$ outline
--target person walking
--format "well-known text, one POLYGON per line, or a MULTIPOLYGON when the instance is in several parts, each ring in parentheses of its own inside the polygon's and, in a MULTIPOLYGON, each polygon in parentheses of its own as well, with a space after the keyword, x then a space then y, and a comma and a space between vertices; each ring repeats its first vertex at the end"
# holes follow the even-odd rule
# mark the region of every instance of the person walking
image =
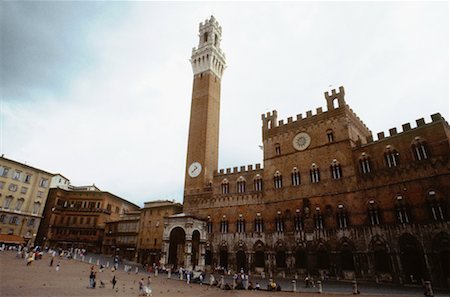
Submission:
POLYGON ((93 270, 91 269, 89 277, 89 288, 94 288, 95 275, 93 270))
POLYGON ((60 263, 59 260, 56 266, 56 271, 59 271, 60 269, 60 263))
POLYGON ((139 282, 139 296, 144 296, 145 292, 144 291, 144 278, 140 278, 142 279, 139 282))
POLYGON ((116 276, 114 274, 112 281, 111 280, 112 284, 112 289, 114 289, 117 282, 116 276))

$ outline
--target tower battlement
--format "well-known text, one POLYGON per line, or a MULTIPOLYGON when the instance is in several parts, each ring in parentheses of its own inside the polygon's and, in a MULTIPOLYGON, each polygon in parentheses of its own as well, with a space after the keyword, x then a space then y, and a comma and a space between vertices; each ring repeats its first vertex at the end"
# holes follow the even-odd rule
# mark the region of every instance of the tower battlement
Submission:
POLYGON ((416 123, 416 127, 412 128, 412 127, 411 123, 407 123, 403 124, 402 125, 401 131, 399 132, 396 127, 391 128, 387 131, 389 131, 389 135, 385 134, 385 132, 383 131, 376 133, 377 139, 374 139, 373 136, 368 138, 367 140, 368 144, 388 139, 392 137, 400 135, 406 132, 412 131, 414 130, 434 123, 444 121, 448 126, 448 124, 439 112, 431 115, 431 122, 426 122, 424 118, 420 118, 415 121, 416 123))
POLYGON ((192 49, 192 55, 190 60, 195 77, 195 75, 210 71, 216 75, 220 80, 226 67, 225 55, 220 47, 222 32, 222 28, 212 15, 211 18, 203 23, 199 23, 199 41, 198 46, 192 49))

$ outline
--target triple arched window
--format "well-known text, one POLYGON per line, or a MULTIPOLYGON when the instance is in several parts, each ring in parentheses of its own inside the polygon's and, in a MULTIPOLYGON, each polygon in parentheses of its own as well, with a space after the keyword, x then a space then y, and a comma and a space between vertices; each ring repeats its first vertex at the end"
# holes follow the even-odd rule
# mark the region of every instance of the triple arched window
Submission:
POLYGON ((400 155, 397 150, 390 145, 387 145, 384 153, 385 163, 388 168, 391 168, 399 166, 400 159, 399 158, 400 155))
POLYGON ((245 221, 242 214, 239 214, 239 216, 237 222, 237 228, 236 228, 238 233, 245 233, 245 221))
POLYGON ((284 221, 283 217, 280 210, 279 212, 278 210, 275 222, 276 227, 276 231, 279 232, 279 233, 284 232, 284 221))
POLYGON ((426 141, 423 138, 419 137, 415 137, 415 138, 411 146, 412 151, 416 161, 420 161, 428 159, 430 155, 426 141))
POLYGON ((228 233, 228 221, 225 215, 223 215, 223 216, 220 223, 220 232, 223 233, 228 233))
POLYGON ((338 226, 340 229, 344 229, 348 227, 348 215, 345 207, 341 204, 338 205, 337 214, 337 220, 338 226))
POLYGON ((319 207, 317 207, 315 212, 314 217, 315 228, 320 230, 324 229, 324 225, 323 218, 321 211, 319 207))
POLYGON ((300 212, 300 209, 298 209, 296 210, 295 221, 295 231, 299 231, 303 230, 303 219, 300 212))
POLYGON ((397 219, 399 223, 404 224, 406 224, 410 223, 410 217, 407 205, 405 199, 400 195, 399 194, 396 198, 395 205, 395 210, 397 215, 397 219))
POLYGON ((299 186, 301 182, 300 176, 300 172, 298 171, 297 167, 294 167, 291 173, 291 182, 293 186, 299 186))
POLYGON ((260 213, 257 213, 254 223, 254 231, 259 233, 264 232, 264 223, 260 213))
POLYGON ((318 166, 314 163, 313 163, 310 169, 310 173, 311 183, 318 183, 320 180, 320 172, 318 166))
POLYGON ((380 214, 379 209, 377 204, 374 200, 370 200, 369 202, 368 209, 368 214, 370 222, 371 226, 380 225, 380 214))
POLYGON ((436 192, 431 190, 427 193, 427 197, 428 203, 430 209, 431 217, 434 221, 444 221, 445 219, 445 208, 443 207, 441 199, 438 199, 436 192))
POLYGON ((263 187, 262 177, 258 174, 257 174, 254 179, 254 190, 257 191, 262 191, 263 187))
POLYGON ((331 175, 333 179, 340 179, 342 176, 342 171, 341 166, 337 160, 335 159, 334 159, 331 164, 330 167, 331 175))
POLYGON ((364 152, 363 151, 359 160, 360 169, 361 173, 366 174, 370 173, 371 171, 371 164, 370 157, 364 152))
POLYGON ((273 178, 274 184, 274 188, 277 189, 278 189, 282 188, 283 184, 282 186, 282 176, 280 172, 278 171, 276 171, 273 178))
POLYGON ((229 194, 229 181, 226 179, 224 179, 221 184, 221 193, 224 194, 229 194))
POLYGON ((246 182, 244 178, 245 177, 240 176, 237 181, 237 192, 240 193, 245 193, 246 189, 246 182))

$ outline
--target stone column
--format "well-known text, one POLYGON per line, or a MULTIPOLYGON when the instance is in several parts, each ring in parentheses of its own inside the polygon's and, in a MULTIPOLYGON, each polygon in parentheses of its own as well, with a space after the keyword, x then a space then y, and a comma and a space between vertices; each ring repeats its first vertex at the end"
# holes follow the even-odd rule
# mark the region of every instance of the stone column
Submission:
POLYGON ((193 269, 191 260, 192 258, 192 242, 191 240, 187 240, 185 244, 185 265, 184 265, 187 269, 191 270, 193 269))

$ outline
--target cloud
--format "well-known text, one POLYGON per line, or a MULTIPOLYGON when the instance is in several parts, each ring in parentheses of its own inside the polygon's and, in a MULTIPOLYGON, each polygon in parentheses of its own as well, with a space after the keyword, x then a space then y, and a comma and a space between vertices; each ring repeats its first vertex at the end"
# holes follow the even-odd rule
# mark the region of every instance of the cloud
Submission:
POLYGON ((262 162, 260 114, 276 108, 281 119, 326 105, 322 95, 331 83, 335 88, 342 84, 346 87, 347 102, 373 131, 377 132, 440 111, 448 120, 448 15, 444 3, 317 3, 311 2, 257 3, 222 3, 96 2, 31 3, 7 2, 2 17, 2 138, 1 150, 6 156, 52 172, 60 172, 77 185, 91 183, 140 205, 145 201, 160 198, 182 200, 192 84, 192 73, 189 61, 192 47, 197 46, 198 23, 214 13, 223 28, 222 47, 227 56, 228 65, 222 81, 219 166, 223 168, 262 162))

